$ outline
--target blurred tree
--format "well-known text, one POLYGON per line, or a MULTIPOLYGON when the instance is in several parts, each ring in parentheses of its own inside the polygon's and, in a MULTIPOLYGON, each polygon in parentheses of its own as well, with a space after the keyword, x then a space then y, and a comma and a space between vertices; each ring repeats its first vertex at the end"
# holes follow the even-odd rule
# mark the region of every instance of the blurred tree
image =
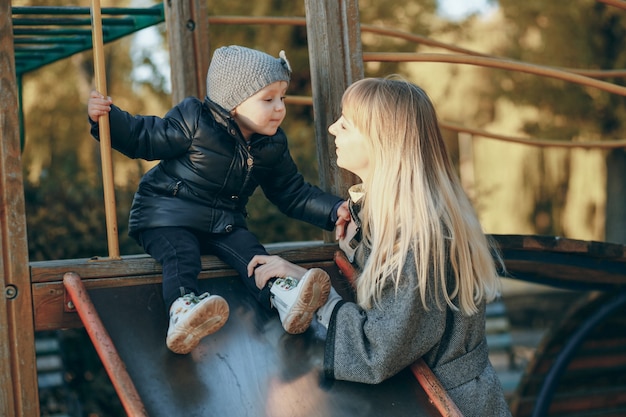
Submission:
MULTIPOLYGON (((626 69, 626 15, 619 9, 591 0, 575 0, 565 4, 559 2, 500 0, 499 4, 504 17, 503 34, 506 38, 505 45, 498 54, 522 61, 563 68, 594 69, 626 69)), ((547 138, 560 138, 564 140, 608 140, 626 137, 626 101, 623 97, 570 83, 513 72, 495 72, 492 85, 493 91, 492 101, 499 97, 508 97, 518 105, 529 105, 538 108, 539 119, 528 120, 524 127, 525 132, 534 137, 547 138)), ((624 149, 609 151, 606 158, 607 175, 606 240, 626 243, 626 218, 623 214, 626 209, 626 184, 623 180, 626 176, 626 153, 624 149)), ((559 232, 558 217, 564 205, 568 182, 562 182, 555 190, 542 183, 536 194, 536 219, 539 233, 552 234, 559 232)), ((622 86, 625 82, 623 77, 605 80, 622 86)))

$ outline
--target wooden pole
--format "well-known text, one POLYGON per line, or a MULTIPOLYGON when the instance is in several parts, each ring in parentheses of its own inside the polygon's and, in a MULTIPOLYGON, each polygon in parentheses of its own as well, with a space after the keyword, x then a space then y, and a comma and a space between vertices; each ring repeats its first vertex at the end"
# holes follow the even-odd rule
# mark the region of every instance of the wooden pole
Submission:
MULTIPOLYGON (((116 210, 111 152, 110 125, 108 114, 99 117, 99 130, 104 196, 108 247, 109 257, 113 259, 120 259, 116 210)), ((107 93, 104 59, 101 11, 99 0, 92 0, 92 6, 91 10, 92 20, 92 36, 96 90, 106 97, 107 93)))

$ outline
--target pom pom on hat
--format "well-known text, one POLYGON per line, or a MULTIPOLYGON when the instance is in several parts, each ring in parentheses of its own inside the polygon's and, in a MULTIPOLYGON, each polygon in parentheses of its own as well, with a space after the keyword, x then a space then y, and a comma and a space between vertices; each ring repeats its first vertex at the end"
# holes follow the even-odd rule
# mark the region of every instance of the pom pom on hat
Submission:
POLYGON ((260 90, 273 83, 279 81, 289 82, 292 71, 284 51, 280 51, 279 59, 260 51, 239 46, 233 45, 215 49, 207 74, 207 97, 228 111, 232 111, 237 106, 260 90))

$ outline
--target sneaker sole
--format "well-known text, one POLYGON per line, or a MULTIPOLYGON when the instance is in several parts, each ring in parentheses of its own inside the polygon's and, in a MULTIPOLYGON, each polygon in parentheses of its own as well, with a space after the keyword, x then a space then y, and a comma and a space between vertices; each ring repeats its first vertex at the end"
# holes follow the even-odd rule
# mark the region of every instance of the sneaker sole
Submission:
POLYGON ((292 334, 300 334, 306 331, 310 325, 315 311, 325 303, 329 295, 331 285, 330 280, 326 272, 320 269, 315 268, 310 270, 309 276, 305 282, 305 286, 301 291, 298 300, 292 307, 286 316, 283 322, 283 326, 286 332, 292 334))
POLYGON ((219 330, 226 322, 229 316, 229 307, 226 301, 222 297, 213 295, 208 297, 203 304, 197 307, 197 313, 192 316, 188 322, 181 326, 180 330, 172 332, 167 339, 166 343, 169 349, 174 352, 180 354, 186 354, 192 351, 199 343, 201 339, 219 330))

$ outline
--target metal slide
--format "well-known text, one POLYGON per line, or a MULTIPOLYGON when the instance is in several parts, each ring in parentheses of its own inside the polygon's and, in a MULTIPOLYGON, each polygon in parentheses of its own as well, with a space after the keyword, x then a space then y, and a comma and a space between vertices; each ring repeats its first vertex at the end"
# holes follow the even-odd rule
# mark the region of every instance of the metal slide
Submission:
POLYGON ((90 290, 89 295, 121 358, 144 404, 147 414, 152 417, 200 416, 303 417, 441 416, 409 369, 379 385, 369 385, 324 379, 320 371, 323 358, 324 342, 316 324, 302 335, 289 335, 284 332, 277 314, 263 310, 246 291, 237 277, 200 280, 201 290, 221 295, 230 303, 230 317, 225 326, 216 333, 205 338, 189 356, 170 353, 165 344, 167 321, 160 284, 143 285, 90 290))

